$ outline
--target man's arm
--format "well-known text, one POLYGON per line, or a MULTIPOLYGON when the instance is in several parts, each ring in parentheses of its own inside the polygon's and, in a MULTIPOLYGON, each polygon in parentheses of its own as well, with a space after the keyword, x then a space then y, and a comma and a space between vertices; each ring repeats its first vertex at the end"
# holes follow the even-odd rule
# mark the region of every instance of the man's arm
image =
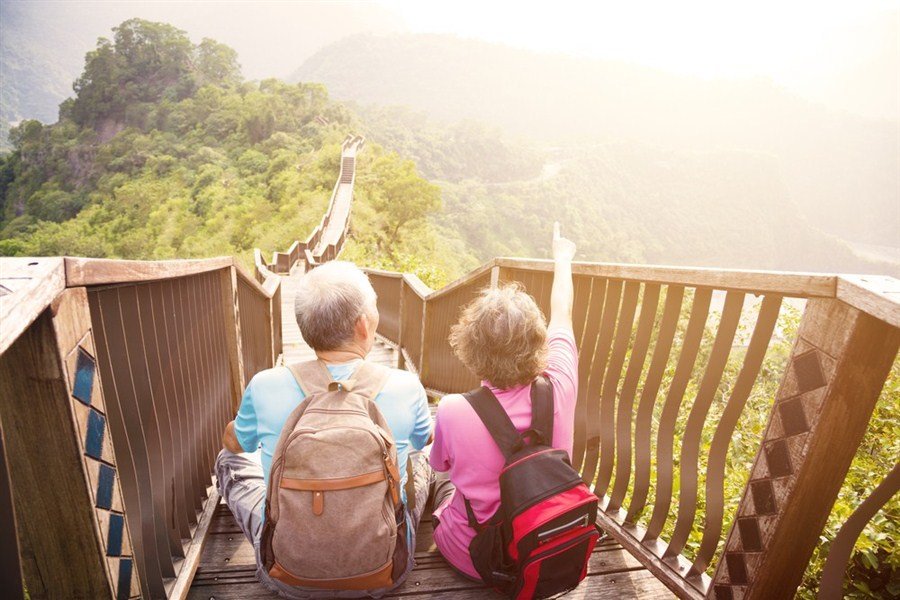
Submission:
POLYGON ((226 426, 222 436, 222 443, 225 449, 229 450, 231 452, 236 454, 245 452, 238 440, 234 430, 235 425, 234 421, 230 421, 226 426))
POLYGON ((551 292, 551 302, 549 328, 563 328, 573 330, 572 316, 574 292, 572 274, 572 261, 574 257, 576 248, 574 243, 560 235, 560 224, 556 222, 553 229, 553 239, 554 277, 551 292))
POLYGON ((258 444, 256 414, 253 400, 254 378, 250 381, 245 390, 235 419, 226 425, 222 435, 222 443, 224 448, 235 454, 249 451, 255 450, 258 444))

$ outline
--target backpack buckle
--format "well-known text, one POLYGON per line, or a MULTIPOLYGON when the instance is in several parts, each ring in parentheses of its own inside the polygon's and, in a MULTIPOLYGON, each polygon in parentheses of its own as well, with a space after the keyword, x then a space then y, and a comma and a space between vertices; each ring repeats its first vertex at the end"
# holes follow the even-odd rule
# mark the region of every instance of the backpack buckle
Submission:
POLYGON ((352 391, 353 387, 353 381, 331 381, 328 386, 328 391, 332 392, 335 391, 344 391, 348 392, 352 391))

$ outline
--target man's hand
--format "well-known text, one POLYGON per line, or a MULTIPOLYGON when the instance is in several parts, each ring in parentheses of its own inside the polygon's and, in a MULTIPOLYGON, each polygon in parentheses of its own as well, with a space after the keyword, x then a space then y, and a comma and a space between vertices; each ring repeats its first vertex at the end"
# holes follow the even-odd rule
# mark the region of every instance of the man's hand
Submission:
POLYGON ((560 231, 560 225, 558 221, 554 223, 553 230, 552 252, 554 260, 559 261, 572 261, 575 255, 576 247, 574 243, 570 240, 561 236, 560 231))
POLYGON ((231 452, 237 454, 244 452, 244 450, 238 440, 234 431, 234 421, 232 421, 227 424, 223 433, 222 442, 224 447, 231 452))

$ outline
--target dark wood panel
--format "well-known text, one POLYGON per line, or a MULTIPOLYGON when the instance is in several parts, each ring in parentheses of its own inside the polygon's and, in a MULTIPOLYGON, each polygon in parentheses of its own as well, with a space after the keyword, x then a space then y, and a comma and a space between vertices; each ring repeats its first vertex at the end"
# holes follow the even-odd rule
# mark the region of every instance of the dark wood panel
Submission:
POLYGON ((6 457, 6 444, 2 428, 2 422, 0 422, 0 537, 4 542, 0 547, 0 585, 11 600, 16 600, 24 598, 23 578, 20 560, 20 550, 8 463, 6 457))
POLYGON ((97 353, 111 434, 114 445, 125 510, 132 538, 134 556, 141 578, 142 594, 151 597, 159 597, 165 594, 160 552, 165 556, 169 546, 158 547, 155 533, 152 497, 141 489, 141 483, 150 477, 145 443, 142 439, 139 412, 132 407, 134 392, 122 329, 122 317, 119 307, 118 288, 90 291, 88 295, 97 346, 97 353))
MULTIPOLYGON (((109 597, 110 591, 102 554, 98 553, 92 500, 85 484, 84 467, 71 413, 69 396, 53 330, 50 310, 46 310, 0 355, 0 418, 4 435, 4 450, 11 486, 25 583, 32 598, 53 597, 109 597)), ((3 537, 4 551, 15 550, 15 538, 3 537)), ((4 513, 3 520, 8 523, 12 513, 4 513)))

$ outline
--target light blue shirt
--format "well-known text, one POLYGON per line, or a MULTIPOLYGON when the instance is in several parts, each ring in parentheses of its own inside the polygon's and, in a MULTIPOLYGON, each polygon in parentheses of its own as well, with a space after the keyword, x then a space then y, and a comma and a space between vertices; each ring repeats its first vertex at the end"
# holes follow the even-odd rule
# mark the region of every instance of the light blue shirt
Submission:
MULTIPOLYGON (((235 420, 234 430, 238 441, 245 451, 252 452, 261 448, 261 460, 266 486, 268 486, 273 453, 287 418, 305 397, 303 392, 288 367, 275 367, 257 373, 248 384, 235 420)), ((401 489, 405 502, 406 466, 410 448, 421 450, 426 444, 432 432, 431 418, 425 391, 417 377, 409 372, 391 368, 391 373, 383 389, 375 398, 375 402, 385 418, 395 439, 401 476, 401 489)), ((336 382, 349 379, 363 360, 358 359, 345 363, 326 365, 336 382)))

